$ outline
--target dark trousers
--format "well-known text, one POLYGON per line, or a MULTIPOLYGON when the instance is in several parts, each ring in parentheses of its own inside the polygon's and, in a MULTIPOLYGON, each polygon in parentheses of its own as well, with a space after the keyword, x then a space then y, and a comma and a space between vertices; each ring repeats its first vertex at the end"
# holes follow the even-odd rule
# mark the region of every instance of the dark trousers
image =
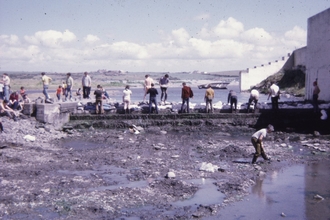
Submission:
POLYGON ((249 112, 251 103, 254 102, 254 109, 257 109, 257 106, 258 100, 254 98, 249 98, 247 111, 249 112))
POLYGON ((89 98, 90 94, 91 87, 83 86, 83 98, 89 98))
POLYGON ((95 101, 96 105, 96 114, 103 114, 104 113, 102 99, 96 99, 96 103, 95 101))
POLYGON ((155 109, 157 114, 158 114, 158 109, 157 104, 156 97, 150 97, 149 102, 149 113, 153 112, 151 111, 152 109, 152 103, 156 104, 155 105, 155 109))
POLYGON ((314 112, 317 112, 318 110, 318 94, 313 94, 313 102, 314 112))
POLYGON ((206 103, 206 113, 209 113, 211 111, 213 114, 213 108, 212 99, 210 99, 206 97, 205 99, 206 103))
POLYGON ((187 113, 189 113, 189 98, 183 98, 182 100, 181 113, 183 113, 183 108, 185 103, 187 103, 187 113))
POLYGON ((167 99, 167 87, 161 87, 161 102, 163 99, 164 96, 164 103, 167 99))
POLYGON ((279 96, 274 96, 276 97, 271 97, 272 107, 273 110, 277 110, 278 108, 278 102, 279 96))
POLYGON ((237 97, 236 96, 232 96, 230 100, 231 108, 231 112, 233 109, 233 104, 235 107, 235 112, 237 109, 237 97))

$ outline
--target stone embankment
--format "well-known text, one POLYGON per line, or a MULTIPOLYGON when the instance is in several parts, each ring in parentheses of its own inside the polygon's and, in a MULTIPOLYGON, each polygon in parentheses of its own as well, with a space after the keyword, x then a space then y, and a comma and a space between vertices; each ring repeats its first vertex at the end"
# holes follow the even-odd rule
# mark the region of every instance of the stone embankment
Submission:
POLYGON ((144 103, 137 105, 132 105, 131 110, 131 114, 123 114, 123 105, 105 103, 106 113, 101 115, 96 115, 95 110, 91 104, 79 102, 65 102, 50 104, 37 102, 25 106, 23 113, 26 115, 34 115, 39 122, 53 125, 57 128, 62 128, 66 130, 81 128, 126 128, 133 124, 141 127, 170 125, 174 126, 189 125, 194 127, 205 126, 223 126, 228 125, 253 127, 257 129, 268 125, 273 124, 277 130, 288 132, 301 132, 308 133, 316 131, 326 134, 330 133, 330 123, 328 118, 329 110, 329 104, 324 104, 320 105, 321 113, 314 113, 309 103, 281 103, 278 111, 273 111, 268 103, 259 103, 255 113, 247 113, 247 104, 238 106, 237 112, 232 113, 228 105, 214 106, 214 113, 205 113, 205 106, 201 105, 192 104, 191 110, 189 114, 179 114, 180 103, 159 106, 159 114, 148 114, 149 106, 144 103))
POLYGON ((230 113, 229 110, 211 114, 203 113, 177 114, 106 114, 102 115, 82 114, 74 114, 70 115, 70 122, 63 127, 66 129, 97 128, 108 128, 112 129, 119 128, 126 128, 133 124, 137 126, 145 127, 152 126, 162 126, 169 125, 174 126, 189 125, 194 127, 205 126, 224 126, 228 125, 239 126, 246 126, 258 129, 266 126, 269 124, 273 124, 278 131, 291 132, 299 132, 308 133, 317 131, 323 134, 328 134, 330 131, 330 119, 322 120, 320 114, 314 114, 312 109, 282 109, 277 112, 267 109, 258 111, 258 113, 246 113, 242 110, 237 113, 230 113))

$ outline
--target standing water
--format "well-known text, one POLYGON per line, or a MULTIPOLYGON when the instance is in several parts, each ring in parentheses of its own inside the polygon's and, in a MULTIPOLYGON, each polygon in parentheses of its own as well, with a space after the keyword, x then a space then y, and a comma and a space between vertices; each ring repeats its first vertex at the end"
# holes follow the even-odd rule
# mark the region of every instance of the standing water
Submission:
POLYGON ((330 177, 329 175, 330 165, 329 161, 303 165, 297 165, 287 168, 280 172, 276 171, 267 174, 266 179, 260 178, 256 179, 256 183, 251 189, 251 194, 243 201, 230 205, 219 211, 219 216, 206 218, 207 219, 245 219, 267 219, 272 220, 284 218, 287 219, 329 219, 330 215, 330 177))

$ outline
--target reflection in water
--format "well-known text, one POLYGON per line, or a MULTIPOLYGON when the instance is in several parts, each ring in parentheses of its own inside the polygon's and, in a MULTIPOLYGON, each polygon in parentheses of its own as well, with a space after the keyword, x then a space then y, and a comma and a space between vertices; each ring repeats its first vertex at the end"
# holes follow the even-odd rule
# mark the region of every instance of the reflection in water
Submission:
POLYGON ((330 219, 330 162, 320 162, 306 165, 306 175, 305 179, 306 191, 306 197, 305 201, 306 207, 306 215, 307 219, 330 219), (314 199, 314 195, 319 195, 326 199, 324 200, 318 200, 314 199))
MULTIPOLYGON (((286 215, 285 219, 329 219, 330 215, 330 161, 322 161, 308 165, 297 165, 290 167, 278 172, 267 173, 267 176, 260 176, 255 180, 255 184, 251 189, 251 194, 243 201, 236 203, 221 210, 216 218, 221 219, 271 219, 281 219, 281 212, 286 215), (317 194, 326 199, 323 200, 317 200, 313 198, 317 194)), ((212 217, 204 219, 216 219, 212 217)))

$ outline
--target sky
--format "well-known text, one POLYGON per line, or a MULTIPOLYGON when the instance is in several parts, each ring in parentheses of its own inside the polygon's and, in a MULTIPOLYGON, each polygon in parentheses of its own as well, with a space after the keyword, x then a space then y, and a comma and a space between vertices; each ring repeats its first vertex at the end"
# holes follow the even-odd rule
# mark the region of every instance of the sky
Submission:
POLYGON ((196 71, 213 72, 233 70, 242 70, 277 60, 299 48, 306 46, 307 38, 307 22, 308 18, 330 7, 330 0, 231 0, 92 0, 58 0, 54 1, 40 0, 0 0, 0 71, 24 71, 71 72, 94 71, 101 69, 135 72, 185 72, 196 71))

